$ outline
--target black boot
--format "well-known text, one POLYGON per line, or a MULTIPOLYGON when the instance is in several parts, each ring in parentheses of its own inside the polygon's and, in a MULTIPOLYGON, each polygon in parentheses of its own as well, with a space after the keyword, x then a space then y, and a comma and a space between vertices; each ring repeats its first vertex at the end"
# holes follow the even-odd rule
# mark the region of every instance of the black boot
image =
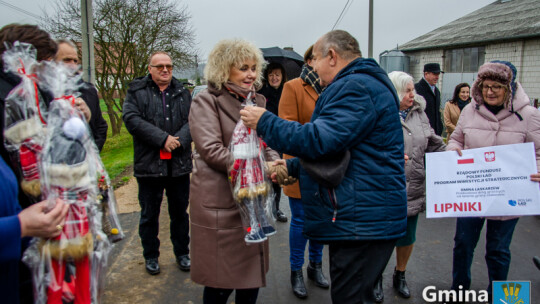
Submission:
POLYGON ((308 266, 307 269, 308 278, 314 281, 315 285, 322 288, 329 288, 329 284, 328 281, 324 275, 322 269, 322 262, 317 263, 310 261, 308 266))
POLYGON ((539 270, 540 268, 540 257, 536 256, 534 256, 533 259, 533 261, 535 265, 539 270))
POLYGON ((295 296, 302 299, 307 297, 307 291, 304 282, 302 269, 300 269, 296 271, 291 271, 291 281, 293 292, 295 296))
POLYGON ((382 303, 384 300, 384 295, 382 281, 382 274, 381 274, 378 279, 374 287, 373 292, 376 304, 377 303, 382 303))
POLYGON ((393 286, 400 296, 404 298, 409 298, 410 296, 410 291, 407 285, 405 278, 405 271, 398 271, 395 269, 393 276, 393 286))

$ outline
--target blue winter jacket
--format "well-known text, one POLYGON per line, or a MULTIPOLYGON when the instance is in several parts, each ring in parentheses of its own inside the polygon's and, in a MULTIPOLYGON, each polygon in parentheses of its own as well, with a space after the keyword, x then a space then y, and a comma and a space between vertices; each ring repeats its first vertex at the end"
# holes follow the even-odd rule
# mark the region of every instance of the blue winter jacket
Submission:
POLYGON ((21 209, 18 203, 18 190, 17 181, 15 176, 2 157, 0 157, 0 258, 0 287, 1 303, 19 303, 19 281, 18 276, 22 242, 21 237, 21 229, 18 214, 21 209))
POLYGON ((297 122, 283 120, 267 111, 261 117, 258 123, 257 130, 269 146, 278 151, 303 158, 318 159, 331 156, 347 149, 351 151, 351 158, 344 180, 334 189, 328 189, 318 184, 307 175, 300 165, 298 159, 294 159, 288 163, 289 172, 299 177, 301 194, 305 212, 304 234, 309 238, 320 242, 391 239, 402 237, 405 233, 407 208, 404 168, 404 148, 402 130, 398 113, 399 100, 392 84, 386 74, 373 59, 357 58, 340 71, 319 97, 310 122, 303 125, 297 122))

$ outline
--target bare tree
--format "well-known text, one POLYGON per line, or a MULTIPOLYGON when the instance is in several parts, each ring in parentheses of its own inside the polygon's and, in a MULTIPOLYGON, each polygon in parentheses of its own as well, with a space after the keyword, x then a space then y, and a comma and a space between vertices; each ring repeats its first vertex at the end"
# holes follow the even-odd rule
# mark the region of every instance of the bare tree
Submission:
MULTIPOLYGON (((193 64, 193 58, 197 52, 194 46, 194 32, 190 25, 190 16, 185 6, 180 6, 168 0, 93 0, 94 35, 96 75, 96 85, 105 102, 110 119, 111 128, 114 135, 119 133, 123 123, 121 117, 123 102, 128 88, 127 84, 136 77, 144 76, 147 72, 149 56, 156 51, 165 51, 169 53, 176 67, 180 68, 193 64)), ((41 26, 58 38, 71 39, 76 42, 81 42, 81 23, 80 0, 57 0, 55 12, 45 18, 46 22, 41 26)))

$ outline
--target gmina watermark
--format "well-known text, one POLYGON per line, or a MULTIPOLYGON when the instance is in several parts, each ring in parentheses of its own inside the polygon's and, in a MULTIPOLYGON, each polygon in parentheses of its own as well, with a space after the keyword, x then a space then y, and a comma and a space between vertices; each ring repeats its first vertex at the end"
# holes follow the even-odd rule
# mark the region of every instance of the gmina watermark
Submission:
POLYGON ((458 290, 439 290, 434 286, 426 286, 423 290, 422 294, 423 300, 430 303, 437 302, 442 303, 454 301, 465 302, 488 302, 488 292, 485 290, 481 290, 477 291, 473 290, 463 290, 463 286, 461 284, 458 290))

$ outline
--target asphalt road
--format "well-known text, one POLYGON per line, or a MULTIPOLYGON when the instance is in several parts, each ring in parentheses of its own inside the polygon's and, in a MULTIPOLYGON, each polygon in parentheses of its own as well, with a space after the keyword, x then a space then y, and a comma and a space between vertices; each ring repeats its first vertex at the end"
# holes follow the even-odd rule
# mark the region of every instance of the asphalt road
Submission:
MULTIPOLYGON (((161 273, 156 276, 151 276, 145 272, 141 246, 137 231, 139 212, 119 215, 127 238, 116 245, 111 256, 111 264, 107 276, 105 292, 102 299, 103 303, 202 303, 202 295, 203 287, 192 282, 188 273, 180 271, 176 266, 169 237, 169 229, 167 208, 163 206, 160 222, 161 255, 160 259, 161 273)), ((455 229, 455 219, 426 219, 422 213, 419 219, 416 244, 407 269, 406 276, 412 295, 410 299, 402 299, 393 291, 391 279, 396 257, 392 256, 384 274, 385 303, 427 303, 422 297, 422 291, 428 286, 434 286, 438 289, 449 289, 451 281, 453 237, 455 229)), ((290 276, 288 234, 289 222, 285 223, 276 223, 278 233, 270 238, 270 270, 267 276, 268 285, 260 290, 258 304, 285 303, 331 303, 329 290, 318 288, 308 280, 304 269, 304 275, 308 290, 308 299, 298 299, 293 295, 290 285, 290 276)), ((536 299, 540 299, 540 271, 532 264, 532 256, 540 254, 540 217, 522 217, 516 228, 511 246, 512 256, 509 280, 520 280, 531 281, 532 303, 536 303, 536 299)), ((479 290, 487 288, 487 271, 484 259, 485 249, 484 237, 477 247, 471 271, 473 276, 472 289, 479 290)), ((290 213, 287 196, 282 196, 281 208, 290 219, 290 213)), ((324 271, 328 277, 328 254, 325 246, 323 265, 324 271)), ((234 294, 229 298, 229 303, 234 303, 234 294)))

